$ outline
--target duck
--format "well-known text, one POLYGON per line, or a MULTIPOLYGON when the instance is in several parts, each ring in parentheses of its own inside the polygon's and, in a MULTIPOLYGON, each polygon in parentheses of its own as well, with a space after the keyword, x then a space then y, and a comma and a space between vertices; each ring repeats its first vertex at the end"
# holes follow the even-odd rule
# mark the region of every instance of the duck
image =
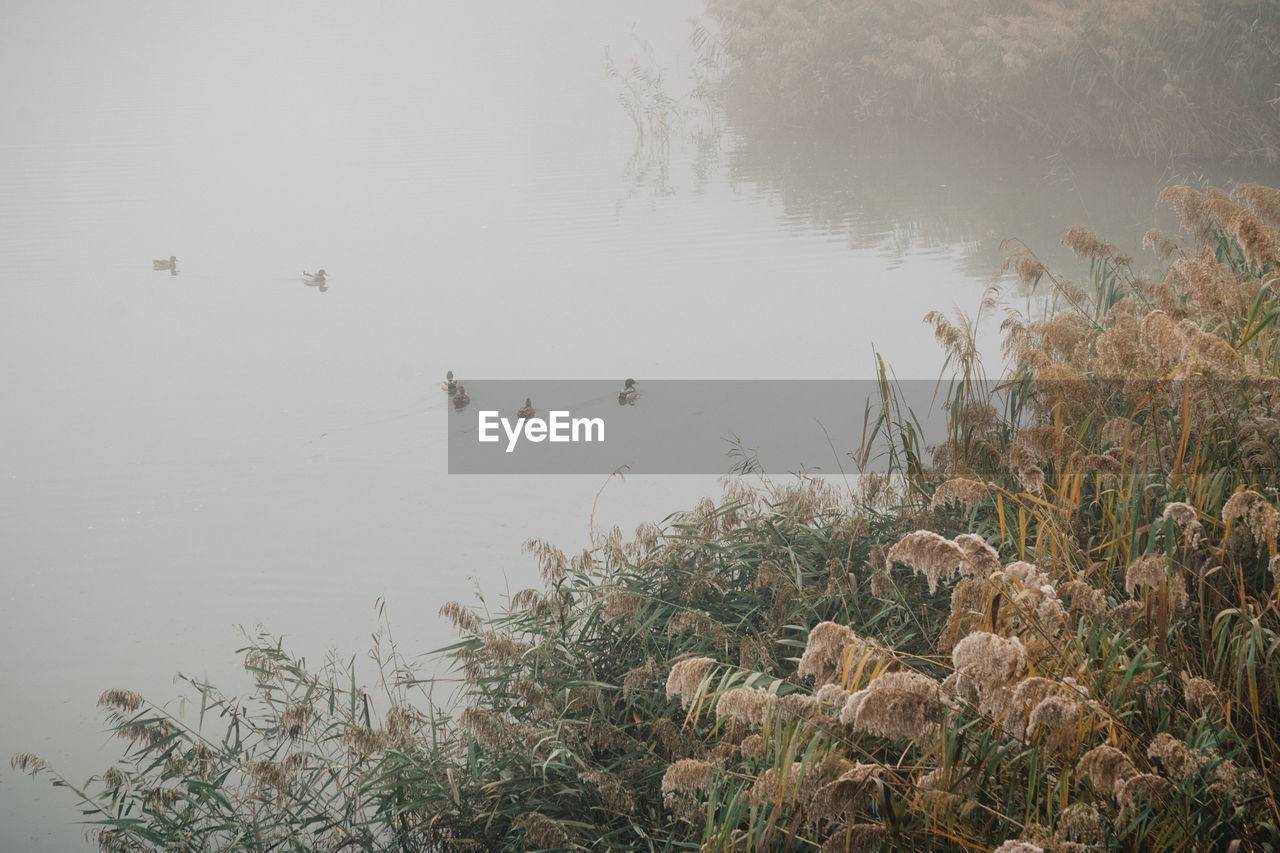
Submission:
POLYGON ((311 284, 324 285, 326 280, 326 273, 322 267, 315 274, 304 271, 302 275, 305 282, 311 284))
POLYGON ((618 400, 619 404, 626 404, 634 402, 638 396, 637 381, 632 378, 626 378, 623 389, 618 393, 618 400))
POLYGON ((452 401, 455 406, 460 409, 466 406, 470 402, 470 398, 466 393, 463 384, 456 384, 456 392, 452 397, 452 401))
POLYGON ((170 256, 167 260, 163 259, 155 259, 152 261, 154 270, 176 270, 176 264, 178 259, 174 256, 170 256))
POLYGON ((451 395, 452 395, 458 392, 460 387, 458 381, 455 379, 453 371, 449 370, 446 375, 446 379, 442 384, 442 388, 451 395))
POLYGON ((536 411, 532 405, 530 397, 526 397, 524 406, 519 409, 516 414, 518 419, 524 419, 533 417, 535 415, 536 411))

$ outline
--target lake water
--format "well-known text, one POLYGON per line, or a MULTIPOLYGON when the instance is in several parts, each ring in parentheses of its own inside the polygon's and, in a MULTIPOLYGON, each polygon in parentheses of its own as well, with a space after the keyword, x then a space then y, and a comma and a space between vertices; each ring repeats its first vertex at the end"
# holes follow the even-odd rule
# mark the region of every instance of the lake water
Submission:
MULTIPOLYGON (((825 379, 870 377, 876 350, 905 378, 935 376, 941 357, 920 317, 931 308, 972 310, 999 266, 1001 238, 1014 234, 1065 264, 1057 239, 1064 225, 1081 220, 1135 252, 1168 174, 1126 164, 994 156, 988 148, 917 132, 824 136, 724 120, 701 147, 693 134, 714 124, 695 116, 671 136, 668 160, 638 142, 605 63, 665 70, 669 95, 689 91, 688 23, 697 3, 412 4, 180 3, 65 4, 21 1, 0 10, 0 390, 7 408, 0 426, 0 755, 33 750, 76 781, 105 770, 119 753, 93 703, 104 688, 130 687, 159 702, 179 696, 173 674, 207 675, 232 693, 242 689, 235 625, 264 625, 306 656, 365 650, 383 597, 401 649, 426 651, 451 641, 438 607, 482 589, 490 602, 537 581, 519 543, 538 535, 574 551, 585 544, 601 477, 448 476, 442 374, 501 379, 825 379), (328 291, 303 285, 302 269, 326 268, 328 291), (151 270, 151 259, 173 255, 179 274, 151 270)), ((0 850, 67 850, 81 838, 72 797, 7 769, 0 773, 0 850)), ((599 497, 597 525, 656 521, 717 489, 712 477, 614 479, 599 497)), ((983 345, 994 370, 999 341, 983 345)))

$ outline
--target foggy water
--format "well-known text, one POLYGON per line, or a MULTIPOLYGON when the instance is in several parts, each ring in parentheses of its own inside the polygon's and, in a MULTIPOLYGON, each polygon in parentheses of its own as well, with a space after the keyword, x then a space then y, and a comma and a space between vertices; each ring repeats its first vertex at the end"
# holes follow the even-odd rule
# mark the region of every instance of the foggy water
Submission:
MULTIPOLYGON (((93 704, 102 689, 128 686, 156 702, 180 695, 173 674, 207 675, 231 694, 243 689, 234 626, 262 624, 304 655, 363 652, 382 596, 402 650, 426 651, 452 639, 436 610, 481 588, 490 602, 536 582, 536 567, 518 548, 530 535, 581 548, 601 477, 448 477, 443 373, 492 378, 850 378, 871 376, 874 348, 904 377, 935 376, 941 359, 920 318, 929 308, 973 310, 999 264, 1001 238, 1019 233, 1055 259, 1061 227, 1082 220, 1135 251, 1165 174, 1063 159, 1010 161, 950 140, 885 136, 810 139, 784 130, 725 126, 707 149, 676 133, 665 181, 632 161, 637 138, 603 62, 606 46, 622 69, 635 57, 667 67, 673 96, 688 90, 687 22, 697 3, 557 2, 553 4, 329 4, 7 3, 0 13, 0 394, 0 475, 0 755, 32 750, 79 782, 120 755, 93 704), (325 267, 328 290, 305 286, 300 273, 325 267), (151 269, 151 259, 178 256, 177 275, 151 269)), ((0 773, 0 850, 65 850, 81 838, 72 797, 7 769, 0 773)), ((598 526, 656 521, 716 488, 712 478, 652 477, 609 482, 595 511, 598 526)))

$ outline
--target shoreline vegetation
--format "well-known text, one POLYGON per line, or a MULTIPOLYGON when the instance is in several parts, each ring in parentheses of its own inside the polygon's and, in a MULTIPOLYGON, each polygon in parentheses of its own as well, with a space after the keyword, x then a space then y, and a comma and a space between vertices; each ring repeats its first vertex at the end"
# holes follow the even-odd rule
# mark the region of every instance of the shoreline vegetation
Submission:
MULTIPOLYGON (((948 357, 948 439, 927 449, 881 364, 881 402, 867 420, 866 446, 888 447, 888 475, 867 474, 844 485, 803 477, 784 483, 728 479, 723 496, 626 537, 615 527, 578 554, 530 541, 544 581, 491 614, 451 602, 441 609, 460 637, 441 653, 459 679, 457 712, 432 701, 432 683, 381 628, 368 672, 352 658, 310 667, 264 634, 240 650, 255 687, 239 698, 186 678, 197 708, 182 718, 126 689, 101 694, 109 728, 126 743, 119 762, 81 785, 27 753, 12 757, 12 766, 70 789, 100 850, 771 850, 1138 851, 1280 849, 1280 555, 1280 282, 1280 191, 1246 183, 1229 192, 1172 185, 1159 196, 1181 219, 1180 235, 1147 232, 1160 271, 1144 277, 1133 259, 1082 225, 1069 228, 1062 241, 1088 262, 1092 280, 1079 285, 1053 275, 1026 246, 1012 244, 1005 272, 1051 297, 1040 318, 1009 310, 1002 327, 1010 369, 991 383, 979 361, 974 320, 931 312, 925 319, 948 357)), ((979 310, 997 310, 994 288, 979 310)))
POLYGON ((747 92, 750 104, 783 122, 812 127, 908 122, 940 133, 962 128, 995 139, 1012 139, 1049 150, 1104 151, 1171 164, 1207 158, 1278 163, 1280 152, 1280 4, 1255 0, 1083 0, 1069 4, 1026 0, 914 0, 898 3, 864 0, 825 4, 798 0, 706 0, 707 15, 714 27, 696 30, 695 43, 709 60, 730 67, 729 84, 747 92))

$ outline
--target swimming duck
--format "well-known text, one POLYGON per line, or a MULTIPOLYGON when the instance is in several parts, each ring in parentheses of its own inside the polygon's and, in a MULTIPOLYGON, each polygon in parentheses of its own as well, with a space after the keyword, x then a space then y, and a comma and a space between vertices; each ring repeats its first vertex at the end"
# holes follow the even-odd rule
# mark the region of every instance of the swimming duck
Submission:
POLYGON ((636 387, 637 381, 632 378, 625 379, 624 388, 618 393, 618 400, 619 404, 625 404, 634 402, 638 396, 638 390, 636 387))
POLYGON ((176 256, 170 256, 168 260, 162 259, 155 259, 152 261, 154 270, 176 270, 176 266, 177 260, 176 256))
POLYGON ((458 382, 455 378, 453 372, 449 370, 446 375, 446 380, 442 384, 442 388, 451 395, 455 394, 459 390, 459 386, 458 382))
POLYGON ((452 397, 452 401, 455 406, 460 409, 466 406, 470 402, 470 398, 466 393, 463 384, 456 384, 456 392, 452 397))
POLYGON ((325 269, 321 268, 315 274, 304 271, 302 275, 305 282, 312 284, 325 285, 326 275, 325 269))
POLYGON ((518 419, 524 419, 533 417, 535 415, 536 411, 531 403, 531 398, 527 397, 526 398, 524 406, 519 409, 516 414, 518 419))

